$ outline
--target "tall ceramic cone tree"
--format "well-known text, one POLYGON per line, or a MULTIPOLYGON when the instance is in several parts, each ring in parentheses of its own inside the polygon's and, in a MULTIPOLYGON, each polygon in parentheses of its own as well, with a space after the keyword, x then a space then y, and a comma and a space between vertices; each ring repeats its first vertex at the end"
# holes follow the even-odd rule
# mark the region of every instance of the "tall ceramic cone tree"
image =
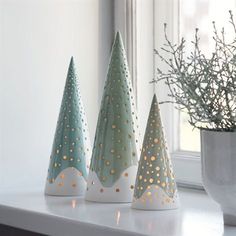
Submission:
POLYGON ((50 158, 50 163, 48 171, 48 176, 46 186, 45 193, 49 195, 80 195, 84 193, 86 188, 87 171, 86 168, 86 161, 90 156, 91 150, 85 113, 80 95, 73 57, 72 56, 70 63, 68 72, 59 116, 51 155, 50 158))
POLYGON ((167 149, 161 119, 160 113, 157 100, 156 95, 154 95, 150 111, 144 139, 143 144, 136 180, 133 203, 132 208, 152 210, 165 209, 172 209, 178 207, 178 198, 176 185, 171 162, 167 149))
POLYGON ((98 120, 91 162, 86 195, 86 200, 104 202, 131 202, 138 162, 137 159, 139 153, 138 144, 138 131, 137 118, 135 110, 135 103, 125 51, 120 33, 118 32, 115 39, 112 50, 108 72, 98 120))

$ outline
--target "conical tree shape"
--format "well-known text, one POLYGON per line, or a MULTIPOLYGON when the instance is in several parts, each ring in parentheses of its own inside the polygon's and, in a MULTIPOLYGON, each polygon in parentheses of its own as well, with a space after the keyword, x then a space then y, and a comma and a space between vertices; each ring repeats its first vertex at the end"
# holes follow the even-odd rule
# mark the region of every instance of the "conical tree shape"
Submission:
POLYGON ((86 161, 90 156, 91 151, 85 112, 84 110, 78 85, 77 76, 75 70, 74 62, 72 56, 70 63, 65 86, 64 93, 61 105, 52 151, 50 158, 50 163, 48 171, 48 177, 47 179, 45 193, 49 195, 62 195, 66 196, 73 195, 79 195, 84 194, 86 187, 87 172, 86 167, 86 161))
POLYGON ((86 200, 102 202, 131 202, 138 162, 137 158, 139 154, 138 145, 138 131, 137 118, 135 110, 135 103, 127 62, 125 51, 120 33, 118 32, 113 45, 107 77, 98 120, 92 156, 88 181, 87 185, 86 200))
POLYGON ((156 95, 154 95, 149 115, 148 122, 146 128, 142 151, 137 174, 135 186, 133 202, 131 207, 138 209, 155 210, 172 209, 177 208, 179 203, 176 185, 171 162, 167 149, 161 119, 160 113, 157 100, 156 95))

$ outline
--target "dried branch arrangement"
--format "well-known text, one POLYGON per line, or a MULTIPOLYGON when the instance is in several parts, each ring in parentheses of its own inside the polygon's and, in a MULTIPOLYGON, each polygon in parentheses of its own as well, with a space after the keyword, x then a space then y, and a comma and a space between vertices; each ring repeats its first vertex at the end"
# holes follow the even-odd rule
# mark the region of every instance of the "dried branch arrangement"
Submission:
POLYGON ((234 33, 233 41, 228 42, 225 38, 225 32, 223 27, 220 33, 217 29, 215 22, 213 22, 213 38, 215 46, 210 58, 207 58, 201 51, 199 45, 200 39, 198 33, 198 29, 195 30, 195 36, 193 42, 193 49, 187 56, 185 51, 186 47, 186 42, 183 37, 178 45, 171 43, 167 35, 167 25, 164 23, 165 43, 160 51, 155 50, 156 55, 167 65, 168 70, 164 71, 159 68, 157 70, 158 74, 158 78, 152 81, 153 82, 164 80, 168 87, 170 92, 169 96, 171 97, 170 101, 174 101, 178 105, 178 109, 182 110, 186 110, 189 115, 189 123, 194 127, 202 129, 208 129, 220 131, 234 131, 236 128, 236 28, 232 12, 229 10, 229 22, 232 26, 234 33), (163 53, 169 55, 164 57, 163 53))

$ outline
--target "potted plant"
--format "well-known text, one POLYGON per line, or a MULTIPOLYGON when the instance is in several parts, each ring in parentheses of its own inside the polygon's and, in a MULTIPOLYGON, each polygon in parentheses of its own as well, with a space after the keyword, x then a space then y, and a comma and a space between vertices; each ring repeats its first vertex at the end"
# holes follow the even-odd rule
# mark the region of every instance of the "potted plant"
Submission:
POLYGON ((229 10, 230 23, 234 32, 233 40, 229 42, 225 39, 225 33, 223 29, 219 32, 214 21, 213 23, 213 39, 215 46, 211 56, 207 57, 201 50, 199 45, 200 39, 198 33, 199 29, 196 29, 193 44, 193 49, 190 54, 186 57, 186 42, 183 37, 179 44, 172 44, 168 38, 166 29, 168 25, 164 24, 165 39, 165 43, 160 52, 155 49, 155 52, 162 62, 167 65, 168 70, 157 69, 158 74, 158 78, 153 81, 156 82, 164 80, 169 89, 170 102, 175 102, 180 110, 184 109, 189 114, 189 123, 195 128, 200 129, 201 137, 201 146, 202 174, 204 186, 209 195, 220 204, 223 212, 225 224, 236 225, 236 131, 236 32, 236 28, 232 12, 229 10), (163 52, 168 56, 164 57, 163 52))

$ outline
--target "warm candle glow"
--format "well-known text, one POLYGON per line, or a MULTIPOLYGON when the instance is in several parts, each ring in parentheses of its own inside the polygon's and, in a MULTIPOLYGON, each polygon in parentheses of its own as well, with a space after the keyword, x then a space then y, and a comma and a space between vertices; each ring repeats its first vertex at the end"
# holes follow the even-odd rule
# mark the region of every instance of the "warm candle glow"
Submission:
POLYGON ((76 200, 72 200, 71 203, 73 209, 77 208, 76 207, 77 201, 76 200))
POLYGON ((119 210, 118 209, 116 216, 116 224, 119 225, 120 218, 120 214, 121 215, 119 210))

